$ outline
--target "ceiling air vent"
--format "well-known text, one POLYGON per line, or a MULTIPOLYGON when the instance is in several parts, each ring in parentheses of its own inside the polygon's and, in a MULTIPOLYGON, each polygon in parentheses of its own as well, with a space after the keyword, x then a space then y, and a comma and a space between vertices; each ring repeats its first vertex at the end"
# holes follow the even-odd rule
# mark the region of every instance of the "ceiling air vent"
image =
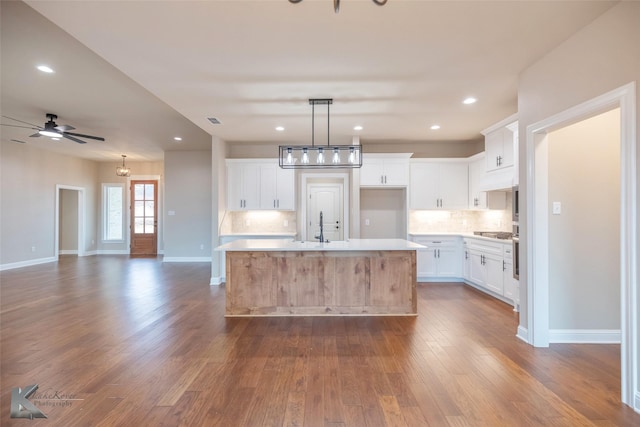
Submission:
POLYGON ((215 125, 220 124, 222 123, 216 118, 214 117, 209 117, 208 119, 211 123, 215 125))

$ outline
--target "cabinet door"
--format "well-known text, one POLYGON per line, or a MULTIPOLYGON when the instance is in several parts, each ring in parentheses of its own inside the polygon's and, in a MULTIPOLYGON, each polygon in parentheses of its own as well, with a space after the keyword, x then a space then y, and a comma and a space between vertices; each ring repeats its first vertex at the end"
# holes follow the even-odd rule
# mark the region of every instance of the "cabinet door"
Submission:
POLYGON ((490 254, 485 254, 486 280, 484 286, 488 289, 500 295, 503 295, 503 257, 490 254))
POLYGON ((379 186, 384 184, 383 159, 379 158, 374 158, 363 156, 363 164, 360 170, 360 186, 379 186))
POLYGON ((460 277, 460 259, 458 250, 454 247, 444 247, 438 248, 437 265, 437 273, 438 277, 460 277))
POLYGON ((469 251, 465 247, 464 251, 463 256, 464 254, 463 263, 463 278, 466 280, 470 280, 470 268, 471 260, 469 251))
POLYGON ((474 161, 469 164, 469 199, 468 203, 469 209, 487 209, 487 193, 479 190, 480 182, 485 171, 485 158, 481 158, 474 161))
POLYGON ((436 257, 437 253, 435 249, 422 249, 417 251, 416 261, 417 265, 417 277, 435 277, 437 273, 437 262, 436 257))
POLYGON ((260 166, 260 178, 259 182, 260 188, 260 209, 267 210, 277 208, 277 177, 276 173, 280 166, 264 164, 260 166))
POLYGON ((439 165, 439 174, 438 178, 439 188, 440 208, 447 209, 466 209, 468 205, 468 167, 466 163, 444 163, 439 165))
POLYGON ((284 210, 295 210, 295 172, 291 169, 283 169, 276 165, 276 183, 277 189, 276 193, 277 197, 277 209, 284 210))
POLYGON ((485 136, 486 170, 489 171, 496 170, 508 167, 514 165, 514 135, 512 131, 506 128, 500 128, 490 133, 485 136))
POLYGON ((504 265, 503 276, 503 296, 509 299, 514 300, 513 272, 513 268, 512 264, 505 261, 504 265))
POLYGON ((438 189, 438 165, 434 163, 416 163, 410 165, 410 209, 437 209, 438 189))
POLYGON ((469 252, 470 262, 470 269, 469 273, 470 281, 476 284, 481 286, 485 286, 486 278, 487 275, 485 266, 483 262, 483 253, 473 250, 469 252))
POLYGON ((385 185, 396 186, 404 186, 408 185, 409 178, 408 169, 409 164, 407 159, 385 159, 383 165, 383 179, 385 185))
POLYGON ((228 164, 226 170, 227 168, 227 208, 232 211, 242 210, 243 200, 242 178, 243 170, 242 165, 238 164, 228 164))
POLYGON ((243 210, 260 209, 260 168, 253 164, 245 164, 242 169, 242 191, 244 203, 243 206, 243 210))
POLYGON ((503 146, 503 136, 502 129, 498 129, 490 133, 485 136, 485 147, 486 171, 496 170, 500 168, 499 164, 499 160, 502 156, 503 146))

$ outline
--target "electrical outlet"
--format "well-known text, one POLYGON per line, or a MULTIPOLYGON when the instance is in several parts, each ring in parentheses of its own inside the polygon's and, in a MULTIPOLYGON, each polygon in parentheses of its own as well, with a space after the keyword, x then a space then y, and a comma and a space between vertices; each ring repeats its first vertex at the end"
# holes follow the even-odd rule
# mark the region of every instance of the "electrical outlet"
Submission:
POLYGON ((552 207, 552 213, 555 215, 560 215, 562 210, 561 203, 556 201, 557 202, 553 202, 552 207))
POLYGON ((249 226, 251 225, 251 221, 249 219, 245 219, 245 226, 249 226))
POLYGON ((34 246, 32 246, 31 249, 32 252, 35 252, 36 251, 36 247, 34 246))
POLYGON ((370 225, 370 221, 367 217, 367 219, 365 219, 365 226, 369 226, 370 225))
POLYGON ((200 246, 200 250, 203 250, 204 248, 204 244, 201 244, 200 246))
POLYGON ((284 227, 288 227, 289 223, 288 220, 285 219, 283 223, 284 225, 284 227))

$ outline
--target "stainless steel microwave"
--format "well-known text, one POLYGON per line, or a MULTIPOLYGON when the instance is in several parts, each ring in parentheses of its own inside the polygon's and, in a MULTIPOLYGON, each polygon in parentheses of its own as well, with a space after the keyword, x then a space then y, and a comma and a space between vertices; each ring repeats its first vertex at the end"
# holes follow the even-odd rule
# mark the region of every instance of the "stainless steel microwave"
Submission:
POLYGON ((513 186, 512 189, 512 221, 514 222, 518 222, 519 220, 519 186, 513 186))

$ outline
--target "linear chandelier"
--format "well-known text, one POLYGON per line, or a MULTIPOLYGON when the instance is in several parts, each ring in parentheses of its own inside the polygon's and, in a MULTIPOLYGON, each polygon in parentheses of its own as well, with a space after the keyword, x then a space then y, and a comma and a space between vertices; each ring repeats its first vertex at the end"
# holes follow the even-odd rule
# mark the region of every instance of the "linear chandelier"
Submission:
MULTIPOLYGON (((340 0, 333 0, 335 13, 338 13, 340 8, 340 0)), ((376 5, 382 6, 386 4, 388 0, 372 0, 376 5)), ((292 3, 299 3, 303 0, 288 0, 292 3)))
POLYGON ((329 125, 330 121, 329 112, 333 99, 309 99, 309 102, 312 106, 312 141, 311 145, 283 145, 279 146, 279 164, 282 169, 312 169, 335 168, 360 168, 362 165, 362 147, 359 145, 330 145, 329 125), (315 105, 327 105, 327 145, 315 146, 315 105))

